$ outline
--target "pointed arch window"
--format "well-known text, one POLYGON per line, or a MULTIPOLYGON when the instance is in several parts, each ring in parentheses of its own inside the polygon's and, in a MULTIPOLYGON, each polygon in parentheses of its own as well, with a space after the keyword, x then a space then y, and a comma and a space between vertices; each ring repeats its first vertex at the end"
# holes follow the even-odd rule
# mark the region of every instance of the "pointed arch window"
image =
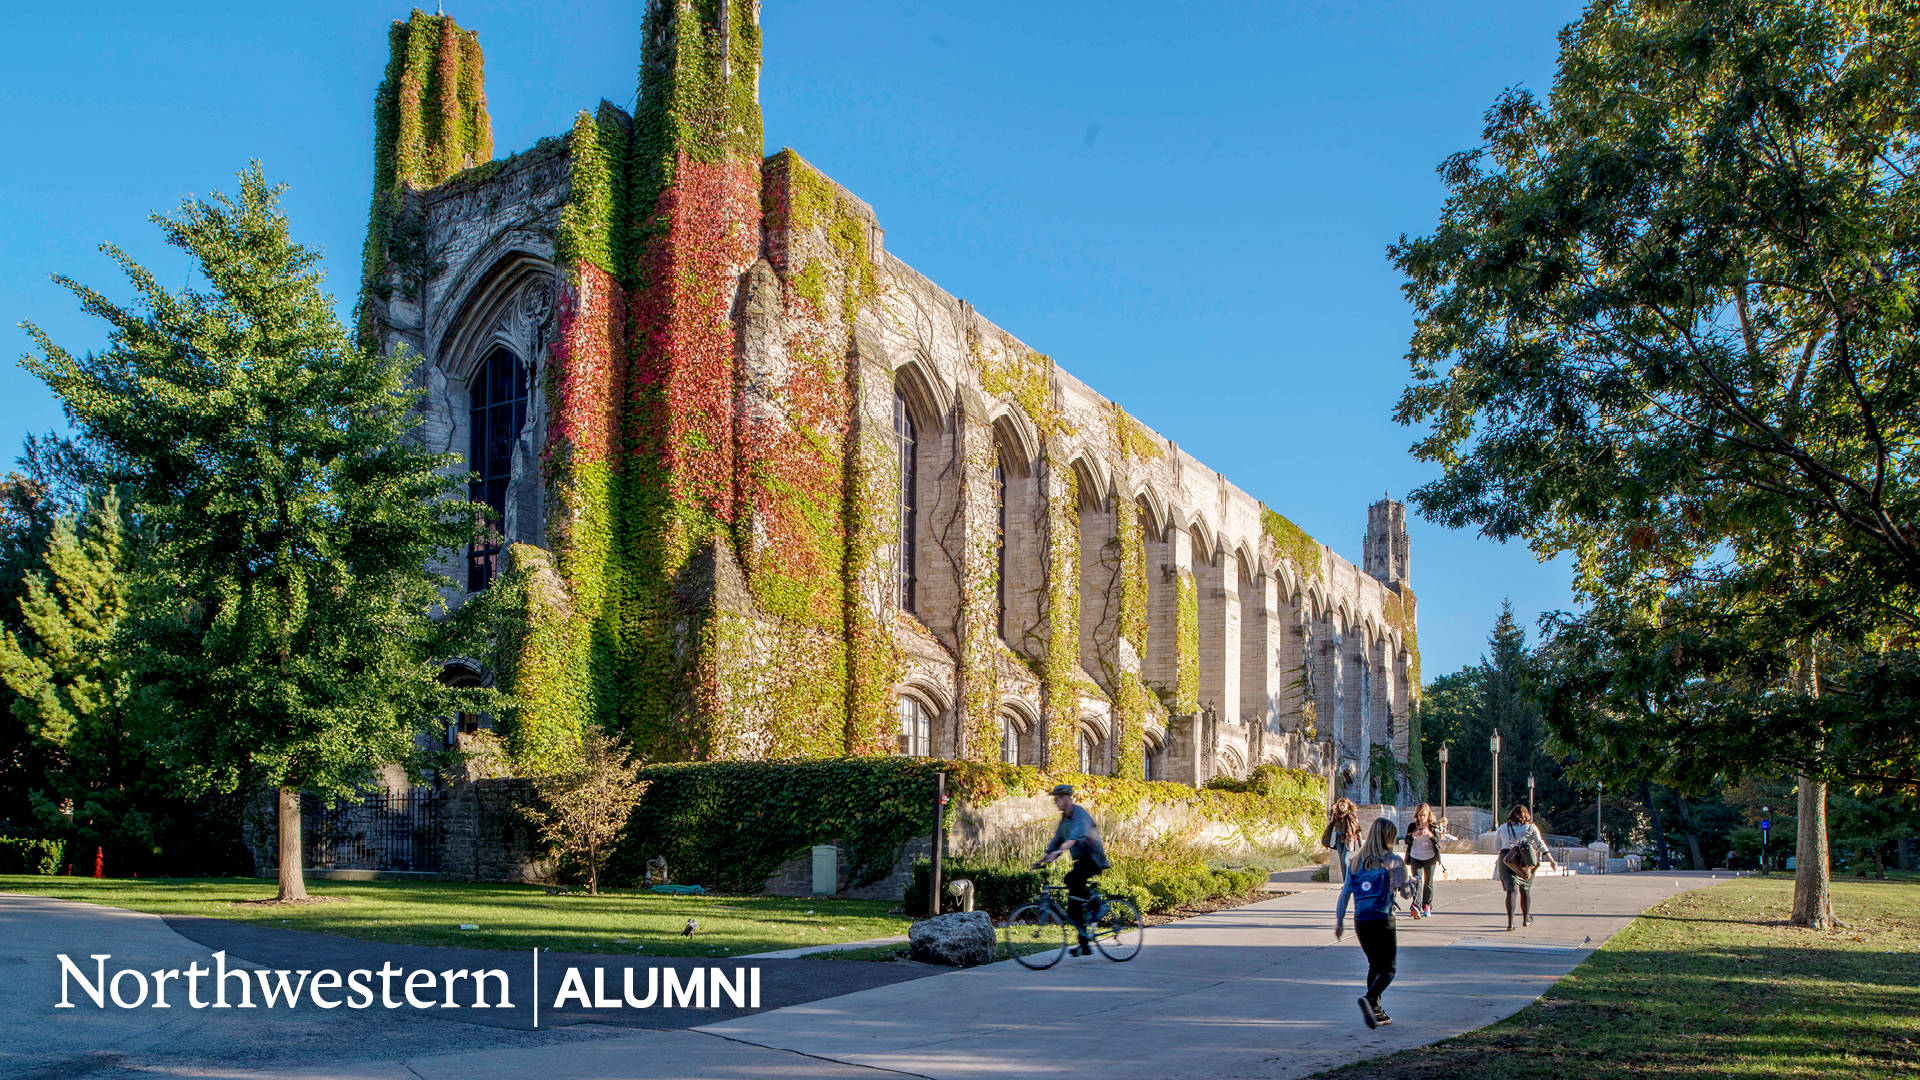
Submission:
POLYGON ((1003 763, 1011 765, 1020 765, 1020 727, 1012 715, 1003 713, 1001 717, 1002 735, 1001 751, 1003 763))
POLYGON ((520 359, 505 348, 495 348, 476 369, 469 385, 469 467, 472 473, 469 490, 470 501, 483 504, 490 510, 483 539, 470 547, 467 590, 476 591, 488 587, 498 572, 504 537, 502 532, 512 469, 514 443, 525 424, 528 399, 528 378, 520 359))
POLYGON ((1001 455, 996 451, 993 473, 996 513, 995 554, 996 562, 996 635, 1006 641, 1007 585, 1007 476, 1001 455))
POLYGON ((894 398, 894 426, 898 446, 899 468, 898 484, 900 495, 897 575, 899 582, 898 602, 901 610, 915 612, 915 543, 917 516, 917 432, 904 394, 897 389, 894 398))

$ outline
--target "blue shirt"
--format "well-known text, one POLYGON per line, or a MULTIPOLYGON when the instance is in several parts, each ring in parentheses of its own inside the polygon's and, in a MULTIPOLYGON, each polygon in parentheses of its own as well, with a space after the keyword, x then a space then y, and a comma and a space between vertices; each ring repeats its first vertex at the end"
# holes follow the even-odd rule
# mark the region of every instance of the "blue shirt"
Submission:
POLYGON ((1048 855, 1072 842, 1069 854, 1076 862, 1089 862, 1099 869, 1108 869, 1110 865, 1098 827, 1084 807, 1076 804, 1064 813, 1053 837, 1046 850, 1048 855))

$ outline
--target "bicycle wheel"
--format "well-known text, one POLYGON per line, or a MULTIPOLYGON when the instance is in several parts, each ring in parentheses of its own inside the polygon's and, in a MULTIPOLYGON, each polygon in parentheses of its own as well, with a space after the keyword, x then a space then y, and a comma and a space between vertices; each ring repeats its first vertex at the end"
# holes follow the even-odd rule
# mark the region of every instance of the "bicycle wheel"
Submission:
POLYGON ((1094 943, 1109 960, 1126 961, 1136 955, 1142 946, 1144 935, 1143 921, 1138 908, 1129 898, 1108 897, 1094 928, 1094 943))
POLYGON ((1002 958, 1011 957, 1030 969, 1041 970, 1051 967, 1065 955, 1069 934, 1068 925, 1049 907, 1029 903, 1013 911, 1002 929, 1001 944, 1002 958))

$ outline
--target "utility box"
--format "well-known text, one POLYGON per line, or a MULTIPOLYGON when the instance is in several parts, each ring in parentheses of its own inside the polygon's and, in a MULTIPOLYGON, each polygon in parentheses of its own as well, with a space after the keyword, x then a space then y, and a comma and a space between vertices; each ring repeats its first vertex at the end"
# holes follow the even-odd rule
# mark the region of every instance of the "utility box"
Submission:
POLYGON ((837 893, 838 863, 838 850, 836 846, 830 845, 817 845, 812 848, 812 879, 811 892, 815 895, 832 895, 837 893))

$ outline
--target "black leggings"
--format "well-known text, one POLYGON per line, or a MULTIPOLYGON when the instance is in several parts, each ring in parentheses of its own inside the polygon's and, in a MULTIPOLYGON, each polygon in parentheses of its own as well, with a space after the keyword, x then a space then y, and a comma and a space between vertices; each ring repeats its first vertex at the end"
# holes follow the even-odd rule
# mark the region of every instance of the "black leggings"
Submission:
POLYGON ((1429 907, 1432 901, 1434 880, 1439 862, 1437 857, 1424 860, 1408 858, 1408 864, 1414 876, 1417 891, 1414 903, 1421 907, 1429 907))
POLYGON ((1089 889, 1091 882, 1102 872, 1090 861, 1074 860, 1064 880, 1067 891, 1069 916, 1075 925, 1079 941, 1085 943, 1090 939, 1086 923, 1085 898, 1090 896, 1089 889))
POLYGON ((1390 918, 1354 922, 1354 931, 1368 961, 1367 999, 1377 1005, 1381 995, 1394 978, 1397 958, 1397 940, 1396 919, 1390 918))

